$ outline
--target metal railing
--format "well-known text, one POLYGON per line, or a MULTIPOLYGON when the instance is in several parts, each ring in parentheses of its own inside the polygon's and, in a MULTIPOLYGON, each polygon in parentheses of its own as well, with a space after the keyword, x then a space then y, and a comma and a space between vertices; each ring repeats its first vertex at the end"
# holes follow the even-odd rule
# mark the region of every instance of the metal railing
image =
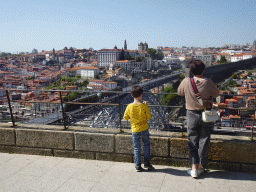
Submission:
MULTIPOLYGON (((70 90, 22 90, 6 89, 6 105, 3 104, 0 112, 1 116, 0 122, 11 122, 14 127, 17 123, 38 124, 43 124, 62 125, 66 130, 70 126, 85 126, 106 128, 104 127, 119 129, 121 133, 125 129, 129 129, 130 125, 128 121, 122 120, 123 113, 129 101, 123 102, 130 93, 129 92, 115 91, 92 91, 70 90), (67 101, 67 94, 78 92, 80 98, 77 102, 67 101), (113 120, 112 124, 108 121, 112 118, 113 120), (21 95, 25 93, 25 97, 21 95)), ((149 102, 148 105, 153 114, 153 120, 148 120, 149 128, 153 130, 170 131, 178 131, 182 133, 186 131, 186 120, 184 112, 184 101, 172 106, 165 105, 165 102, 160 103, 161 101, 165 101, 165 97, 171 93, 157 93, 145 92, 142 96, 149 95, 146 99, 153 95, 153 101, 149 102), (179 116, 174 112, 180 109, 183 109, 183 115, 179 116)), ((221 122, 216 122, 214 132, 220 134, 246 133, 251 135, 251 140, 253 140, 254 132, 255 112, 255 108, 240 108, 228 107, 227 110, 244 110, 253 114, 253 120, 251 123, 251 127, 231 127, 221 126, 221 122)), ((172 95, 177 95, 177 93, 172 93, 172 95)), ((179 100, 182 101, 181 97, 179 100)))

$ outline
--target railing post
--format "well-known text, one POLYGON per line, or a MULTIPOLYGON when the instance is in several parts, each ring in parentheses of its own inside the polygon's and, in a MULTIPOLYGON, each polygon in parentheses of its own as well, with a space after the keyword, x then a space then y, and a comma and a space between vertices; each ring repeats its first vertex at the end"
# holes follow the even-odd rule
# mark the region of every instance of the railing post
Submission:
POLYGON ((253 117, 253 121, 251 129, 252 129, 251 136, 251 141, 254 141, 253 136, 253 132, 255 119, 255 106, 253 112, 254 112, 253 117))
POLYGON ((120 101, 119 92, 118 95, 118 99, 119 113, 119 121, 120 127, 119 125, 120 133, 122 133, 123 132, 121 122, 122 118, 121 117, 121 108, 120 101))
POLYGON ((165 97, 164 90, 164 86, 163 84, 162 91, 163 95, 163 99, 164 111, 164 115, 166 113, 166 109, 165 104, 166 106, 165 97))
POLYGON ((63 119, 64 129, 67 129, 66 124, 66 120, 64 110, 62 96, 61 91, 59 91, 61 103, 62 113, 63 119))
POLYGON ((15 123, 13 115, 12 110, 10 99, 8 90, 6 90, 7 99, 8 101, 9 109, 12 121, 13 126, 15 126, 15 123))

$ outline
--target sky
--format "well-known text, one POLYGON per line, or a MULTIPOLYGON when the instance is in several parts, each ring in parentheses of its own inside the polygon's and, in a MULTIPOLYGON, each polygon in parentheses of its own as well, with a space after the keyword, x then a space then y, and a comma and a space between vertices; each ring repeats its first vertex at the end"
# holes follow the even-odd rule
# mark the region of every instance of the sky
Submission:
POLYGON ((12 53, 25 52, 31 52, 35 47, 38 51, 54 49, 59 50, 65 47, 74 47, 79 49, 91 47, 96 50, 104 48, 112 49, 115 45, 119 48, 124 47, 124 40, 126 40, 128 49, 138 49, 138 43, 143 42, 147 42, 150 48, 156 48, 157 46, 170 47, 180 47, 185 46, 192 47, 220 47, 224 44, 238 44, 242 45, 246 43, 252 44, 256 37, 256 0, 149 0, 51 0, 0 0, 0 52, 8 52, 12 53))

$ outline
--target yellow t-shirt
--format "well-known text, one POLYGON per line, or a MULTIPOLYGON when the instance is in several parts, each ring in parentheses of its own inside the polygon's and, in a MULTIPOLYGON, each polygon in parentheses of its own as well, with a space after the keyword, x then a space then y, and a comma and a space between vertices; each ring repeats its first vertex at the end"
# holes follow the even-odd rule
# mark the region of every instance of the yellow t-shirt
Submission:
POLYGON ((139 132, 144 131, 148 129, 147 119, 151 119, 151 115, 147 104, 142 103, 138 104, 134 104, 132 103, 127 106, 127 107, 124 114, 123 119, 128 120, 130 119, 130 121, 132 132, 139 132))

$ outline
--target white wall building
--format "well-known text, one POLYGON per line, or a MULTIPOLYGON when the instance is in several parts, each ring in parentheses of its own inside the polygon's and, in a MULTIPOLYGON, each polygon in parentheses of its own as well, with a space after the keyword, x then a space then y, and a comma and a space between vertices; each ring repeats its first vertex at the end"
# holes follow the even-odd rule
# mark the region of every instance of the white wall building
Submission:
POLYGON ((185 61, 186 57, 185 59, 185 56, 179 56, 179 60, 181 61, 185 61))
POLYGON ((236 54, 232 56, 231 57, 231 62, 237 62, 243 60, 243 54, 236 54))
POLYGON ((80 63, 76 63, 75 67, 85 67, 90 66, 90 64, 83 62, 78 62, 80 63))
POLYGON ((97 76, 99 73, 99 68, 97 68, 93 66, 89 66, 81 68, 81 78, 94 78, 96 74, 97 76))
POLYGON ((242 54, 243 52, 242 48, 241 50, 233 49, 225 49, 220 52, 222 53, 227 53, 231 55, 238 54, 242 54))
POLYGON ((131 61, 127 60, 119 60, 121 61, 116 61, 115 64, 116 67, 119 68, 124 68, 126 70, 131 69, 132 65, 131 67, 131 61))
POLYGON ((117 88, 117 82, 103 82, 103 87, 111 90, 117 88))
POLYGON ((113 64, 118 60, 119 60, 121 52, 121 50, 119 49, 102 49, 98 51, 97 62, 98 66, 101 67, 106 67, 108 65, 113 64))
POLYGON ((89 86, 88 84, 87 88, 97 90, 105 89, 109 89, 111 90, 117 88, 117 82, 109 82, 102 80, 90 80, 89 82, 89 86))
POLYGON ((254 57, 256 57, 256 53, 246 53, 244 54, 243 55, 243 60, 250 59, 254 57))

